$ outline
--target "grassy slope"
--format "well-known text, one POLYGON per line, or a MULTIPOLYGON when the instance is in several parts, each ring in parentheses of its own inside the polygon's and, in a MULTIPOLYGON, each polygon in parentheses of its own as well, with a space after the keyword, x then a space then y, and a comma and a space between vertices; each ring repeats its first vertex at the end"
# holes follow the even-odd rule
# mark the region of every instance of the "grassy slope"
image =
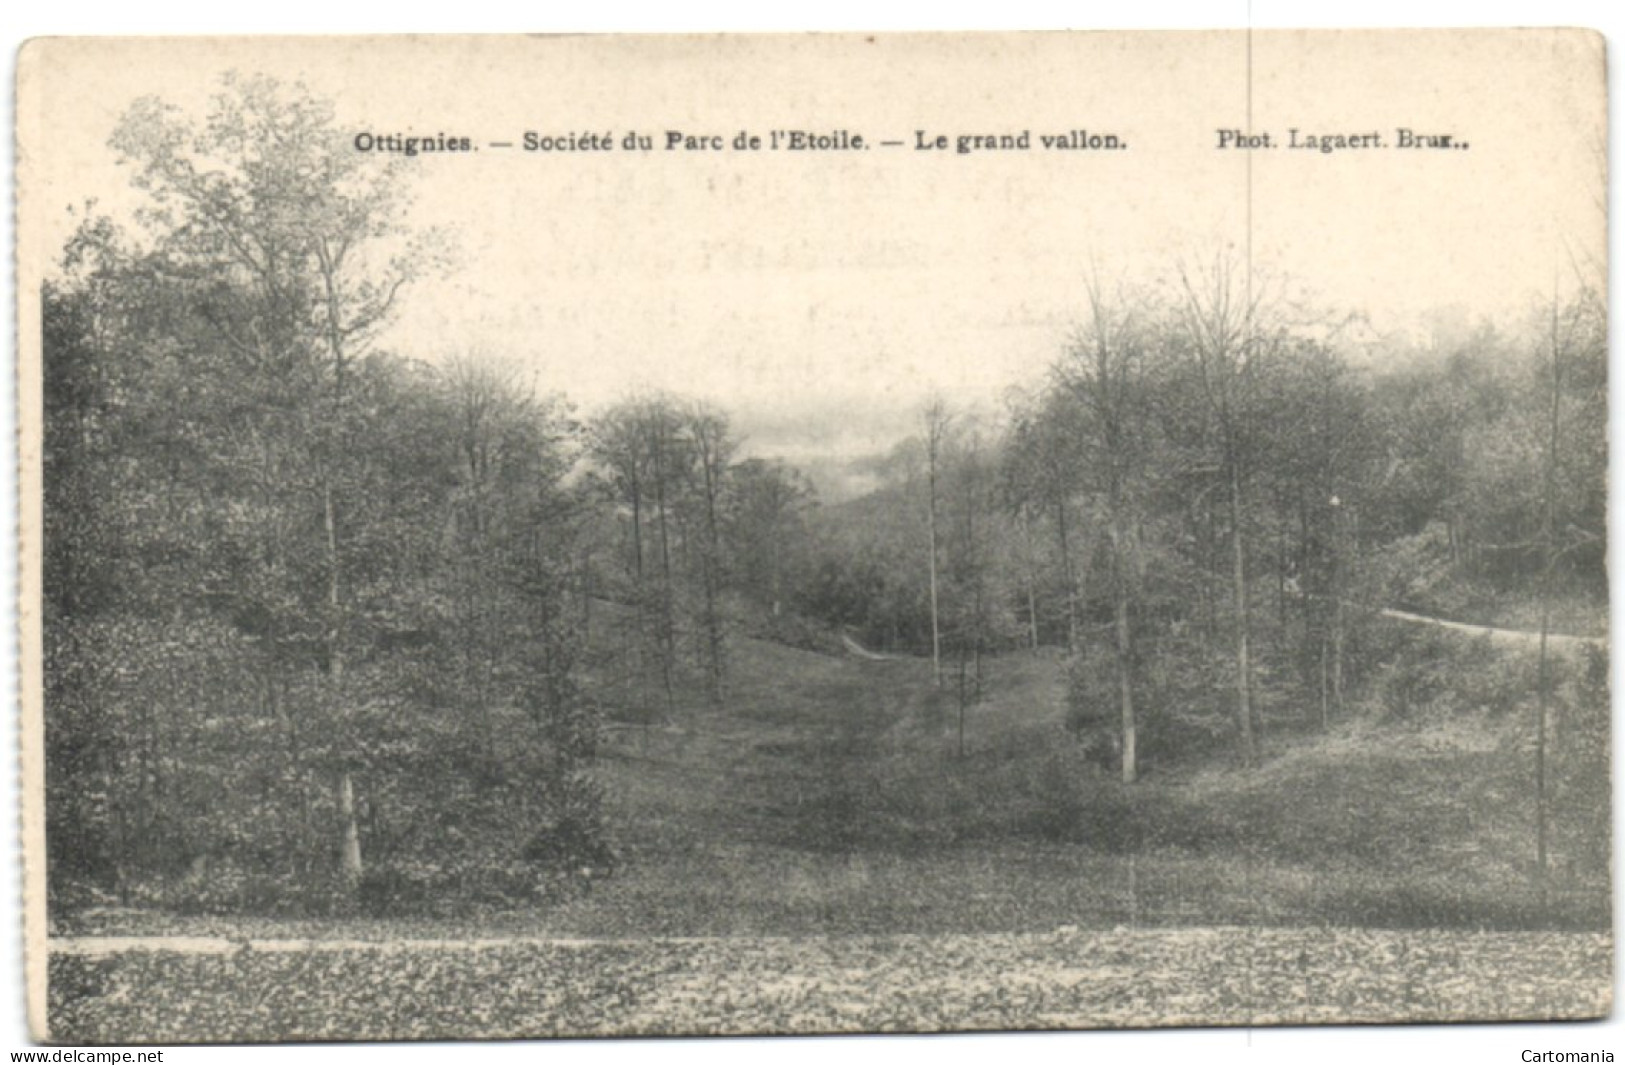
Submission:
MULTIPOLYGON (((679 685, 674 712, 649 727, 612 728, 601 751, 600 771, 619 869, 585 896, 548 911, 418 920, 286 922, 122 914, 76 919, 75 931, 175 931, 360 937, 514 932, 581 936, 993 932, 1176 925, 1317 925, 1379 927, 1608 927, 1606 884, 1580 883, 1562 865, 1544 906, 1533 888, 1532 762, 1512 719, 1473 713, 1433 726, 1354 725, 1293 734, 1279 723, 1266 733, 1267 763, 1250 774, 1225 765, 1151 766, 1140 783, 1126 788, 1085 757, 1062 723, 1064 685, 1059 657, 1013 654, 987 662, 987 696, 966 712, 966 756, 957 756, 957 699, 933 686, 929 660, 870 661, 740 637, 731 642, 728 699, 712 709, 694 684, 679 685)), ((612 632, 624 611, 595 607, 594 657, 584 677, 615 717, 664 708, 656 678, 629 668, 612 632)))
POLYGON ((666 728, 618 731, 604 752, 603 771, 623 867, 613 882, 547 920, 580 934, 1015 931, 1160 923, 1315 923, 1406 926, 1606 925, 1603 893, 1558 893, 1544 911, 1532 891, 1531 766, 1508 721, 1483 716, 1430 727, 1345 727, 1328 734, 1274 732, 1268 765, 1250 775, 1220 766, 1155 771, 1128 789, 1086 761, 1062 726, 1063 684, 1058 658, 1020 654, 989 661, 987 697, 967 712, 965 757, 956 756, 957 699, 934 688, 929 661, 903 658, 874 663, 741 638, 733 643, 728 704, 715 710, 689 692, 666 728))

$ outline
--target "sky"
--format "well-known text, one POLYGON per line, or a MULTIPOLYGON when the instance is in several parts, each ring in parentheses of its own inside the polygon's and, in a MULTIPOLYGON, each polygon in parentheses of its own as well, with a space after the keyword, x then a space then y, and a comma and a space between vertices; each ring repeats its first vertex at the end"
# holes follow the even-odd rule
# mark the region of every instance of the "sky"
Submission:
POLYGON ((67 208, 89 199, 118 216, 140 203, 105 140, 132 99, 149 92, 199 115, 225 69, 271 73, 335 101, 339 126, 355 133, 469 136, 479 152, 416 157, 410 222, 445 231, 458 251, 455 270, 414 287, 383 344, 430 362, 468 353, 521 363, 543 391, 562 391, 588 413, 637 390, 661 389, 709 400, 730 412, 749 452, 826 465, 883 451, 910 432, 927 397, 996 409, 1007 390, 1037 384, 1082 316, 1088 277, 1152 281, 1227 249, 1308 294, 1331 313, 1365 312, 1376 329, 1411 327, 1433 307, 1512 321, 1551 290, 1555 267, 1572 255, 1600 259, 1603 114, 1600 42, 1580 32, 1256 33, 1150 35, 786 36, 765 39, 555 38, 457 40, 47 43, 31 96, 50 141, 35 159, 39 199, 24 212, 25 261, 48 259, 72 226, 67 208), (1375 133, 1392 146, 1400 128, 1450 135, 1467 150, 1301 150, 1310 135, 1375 133), (732 151, 735 135, 797 130, 869 139, 867 151, 732 151), (1040 137, 1075 130, 1117 137, 1124 150, 1045 151, 1040 137), (526 131, 540 138, 607 134, 614 151, 523 151, 526 131), (1026 135, 1027 150, 957 151, 961 135, 1026 135), (1273 147, 1248 151, 1217 147, 1222 129, 1268 133, 1273 147), (665 150, 667 132, 723 138, 724 150, 665 150), (652 137, 652 152, 620 150, 626 133, 652 137))

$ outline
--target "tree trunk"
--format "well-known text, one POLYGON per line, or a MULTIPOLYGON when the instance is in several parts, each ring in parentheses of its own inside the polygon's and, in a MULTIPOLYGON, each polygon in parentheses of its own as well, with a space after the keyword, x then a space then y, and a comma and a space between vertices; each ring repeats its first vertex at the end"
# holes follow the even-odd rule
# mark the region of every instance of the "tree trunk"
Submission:
POLYGON ((330 480, 324 477, 323 486, 323 516, 328 569, 328 604, 330 613, 327 636, 328 674, 336 682, 342 678, 344 665, 341 643, 342 638, 340 565, 338 547, 335 508, 330 480))
POLYGON ((1323 731, 1329 730, 1330 712, 1330 644, 1329 636, 1323 633, 1319 643, 1318 679, 1319 685, 1320 724, 1323 731))
POLYGON ((704 471, 707 535, 704 578, 705 620, 708 659, 709 694, 713 706, 721 706, 723 701, 723 633, 717 604, 721 547, 716 510, 718 487, 717 483, 716 458, 708 446, 701 452, 704 471))
POLYGON ((641 592, 641 584, 643 576, 643 556, 641 530, 642 512, 640 487, 635 477, 630 480, 629 488, 633 512, 632 533, 634 552, 634 572, 641 592))
POLYGON ((1543 474, 1542 537, 1545 556, 1540 593, 1541 601, 1535 765, 1536 777, 1537 869, 1544 903, 1549 865, 1549 831, 1546 787, 1548 744, 1548 720, 1551 680, 1548 640, 1549 635, 1553 576, 1558 555, 1555 539, 1555 513, 1558 451, 1560 439, 1562 371, 1557 300, 1554 290, 1551 319, 1552 375, 1547 444, 1543 474))
POLYGON ((341 820, 343 824, 343 848, 341 860, 341 872, 346 886, 352 890, 358 885, 363 873, 363 868, 352 778, 348 771, 341 776, 339 799, 341 820))
POLYGON ((1282 639, 1284 644, 1287 622, 1287 574, 1288 554, 1285 530, 1281 530, 1277 536, 1277 560, 1276 564, 1277 574, 1277 601, 1278 623, 1282 631, 1282 639))
POLYGON ((1125 590, 1120 589, 1116 595, 1115 612, 1116 646, 1122 729, 1122 781, 1130 785, 1137 780, 1137 733, 1132 678, 1132 652, 1128 597, 1125 590))
POLYGON ((964 731, 967 699, 966 682, 966 656, 964 643, 961 638, 957 652, 958 669, 957 728, 957 756, 962 760, 964 756, 964 731))
POLYGON ((1024 508, 1022 513, 1023 527, 1023 546, 1027 556, 1026 577, 1026 594, 1029 618, 1030 649, 1036 654, 1039 648, 1039 626, 1036 611, 1036 586, 1037 582, 1035 548, 1031 516, 1024 508))
POLYGON ((1078 623, 1077 588, 1069 542, 1065 500, 1059 498, 1056 505, 1058 544, 1062 560, 1063 576, 1066 594, 1067 616, 1067 647, 1069 653, 1076 653, 1078 646, 1078 623))
POLYGON ((1344 575, 1345 564, 1341 531, 1343 523, 1340 509, 1332 513, 1330 579, 1331 597, 1330 613, 1331 629, 1331 686, 1332 706, 1340 718, 1344 711, 1344 681, 1343 670, 1345 650, 1344 575))
POLYGON ((934 445, 929 456, 928 491, 928 521, 929 583, 932 641, 933 670, 936 686, 940 689, 943 684, 940 651, 937 556, 936 503, 936 456, 934 445))
POLYGON ((579 584, 581 600, 581 620, 583 635, 591 631, 591 604, 593 591, 592 582, 592 558, 590 549, 584 548, 581 555, 579 584))
POLYGON ((1029 574, 1027 585, 1027 595, 1029 615, 1029 622, 1030 650, 1036 654, 1039 649, 1039 629, 1036 611, 1035 584, 1034 578, 1029 574))
POLYGON ((1236 461, 1230 462, 1233 559, 1234 604, 1237 629, 1236 647, 1238 714, 1242 743, 1244 764, 1251 768, 1257 761, 1256 739, 1251 701, 1250 666, 1250 616, 1245 559, 1245 541, 1242 523, 1243 508, 1240 472, 1236 461))
POLYGON ((661 648, 661 669, 667 716, 671 717, 675 711, 674 691, 675 639, 672 594, 671 562, 667 508, 665 496, 665 473, 663 457, 666 444, 664 422, 655 426, 655 435, 651 442, 654 462, 654 481, 656 520, 659 537, 661 569, 661 593, 658 637, 661 648))
POLYGON ((1332 706, 1341 718, 1344 711, 1344 680, 1345 628, 1343 604, 1339 599, 1332 604, 1332 657, 1331 668, 1332 690, 1332 706))
POLYGON ((1546 789, 1547 725, 1550 683, 1550 668, 1548 654, 1549 601, 1543 601, 1541 614, 1539 652, 1537 715, 1535 760, 1536 780, 1537 871, 1544 893, 1548 869, 1548 818, 1546 789))

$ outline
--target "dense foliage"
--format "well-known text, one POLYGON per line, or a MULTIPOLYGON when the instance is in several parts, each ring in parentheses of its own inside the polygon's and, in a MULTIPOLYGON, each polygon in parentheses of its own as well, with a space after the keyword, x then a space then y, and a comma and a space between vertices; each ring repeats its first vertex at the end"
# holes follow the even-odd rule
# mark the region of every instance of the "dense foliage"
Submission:
MULTIPOLYGON (((878 492, 817 515, 801 585, 801 607, 884 651, 932 654, 931 564, 935 563, 941 651, 962 674, 987 653, 1053 645, 1071 656, 1071 721, 1086 744, 1131 781, 1142 768, 1229 753, 1241 765, 1255 763, 1270 731, 1320 729, 1359 717, 1415 714, 1420 705, 1390 691, 1409 642, 1427 639, 1430 620, 1519 629, 1532 650, 1544 631, 1596 636, 1605 631, 1605 333, 1602 309, 1591 288, 1542 309, 1518 332, 1440 327, 1430 337, 1371 337, 1361 324, 1293 321, 1260 296, 1241 297, 1237 263, 1220 257, 1157 288, 1091 289, 1087 314, 1042 386, 1013 398, 1004 414, 950 411, 941 444, 928 448, 928 423, 882 467, 878 492), (1398 626, 1383 609, 1424 615, 1398 626)), ((1588 667, 1553 651, 1544 681, 1524 677, 1491 700, 1501 711, 1532 710, 1541 689, 1555 701, 1588 667)), ((1441 654, 1439 694, 1478 690, 1483 661, 1441 654)))
POLYGON ((398 224, 398 174, 368 169, 343 144, 326 107, 265 80, 232 81, 201 129, 150 100, 132 108, 113 140, 154 200, 143 242, 92 217, 69 246, 64 276, 45 290, 47 789, 54 891, 208 909, 390 908, 434 898, 508 899, 549 895, 607 858, 589 766, 595 742, 593 714, 574 681, 572 551, 582 532, 579 498, 564 484, 579 434, 561 405, 538 400, 500 373, 456 362, 438 371, 401 361, 370 343, 427 258, 398 224))

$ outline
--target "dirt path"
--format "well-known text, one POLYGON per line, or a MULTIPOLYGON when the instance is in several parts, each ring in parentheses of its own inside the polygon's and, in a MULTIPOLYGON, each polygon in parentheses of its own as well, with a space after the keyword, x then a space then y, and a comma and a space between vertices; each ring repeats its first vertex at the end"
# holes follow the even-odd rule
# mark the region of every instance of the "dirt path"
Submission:
POLYGON ((841 637, 843 645, 848 652, 858 657, 871 661, 883 661, 892 660, 894 656, 873 652, 863 647, 848 635, 843 633, 841 637))
MULTIPOLYGON (((1488 636, 1493 643, 1534 648, 1538 646, 1541 634, 1532 631, 1506 629, 1458 622, 1387 608, 1373 608, 1351 603, 1358 608, 1375 612, 1382 616, 1410 623, 1427 625, 1464 633, 1473 636, 1488 636)), ((1547 633, 1548 647, 1561 651, 1572 651, 1587 647, 1607 648, 1607 637, 1585 637, 1554 633, 1547 633)))
MULTIPOLYGON (((192 956, 226 955, 242 951, 271 954, 365 951, 386 953, 432 951, 473 952, 525 947, 577 949, 656 945, 693 946, 729 941, 729 937, 690 936, 627 938, 600 938, 519 935, 502 937, 365 939, 347 938, 287 938, 261 939, 218 936, 91 936, 54 936, 47 941, 50 954, 92 958, 112 956, 132 952, 162 952, 192 956)), ((792 942, 792 937, 752 937, 762 942, 792 942)))

